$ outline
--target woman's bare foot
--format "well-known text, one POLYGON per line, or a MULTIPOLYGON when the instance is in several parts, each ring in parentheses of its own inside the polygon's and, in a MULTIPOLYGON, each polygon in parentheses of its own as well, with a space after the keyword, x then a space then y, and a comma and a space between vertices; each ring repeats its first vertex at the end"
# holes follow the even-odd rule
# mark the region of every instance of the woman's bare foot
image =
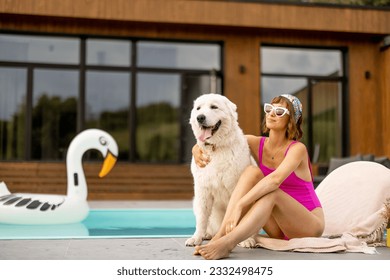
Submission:
MULTIPOLYGON (((213 242, 214 242, 219 239, 223 237, 225 235, 217 233, 214 237, 213 236, 207 244, 208 245, 213 242)), ((193 255, 200 255, 199 250, 201 246, 195 246, 195 249, 193 255)))
POLYGON ((193 255, 200 255, 199 251, 201 246, 195 246, 195 249, 193 255))
POLYGON ((208 244, 197 247, 200 247, 196 249, 198 254, 203 255, 201 256, 208 260, 213 260, 220 259, 228 257, 230 253, 235 246, 228 245, 224 242, 223 238, 222 238, 208 244))
POLYGON ((210 240, 208 243, 209 244, 213 242, 214 242, 224 236, 222 235, 216 235, 211 239, 210 240))

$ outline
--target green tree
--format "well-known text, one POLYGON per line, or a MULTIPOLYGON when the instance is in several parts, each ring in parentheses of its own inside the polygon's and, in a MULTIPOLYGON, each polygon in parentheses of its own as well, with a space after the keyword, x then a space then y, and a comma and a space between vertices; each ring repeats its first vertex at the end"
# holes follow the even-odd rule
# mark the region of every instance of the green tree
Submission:
POLYGON ((77 98, 70 98, 63 100, 57 96, 49 96, 44 93, 39 99, 32 112, 32 159, 47 159, 54 160, 64 158, 68 146, 76 133, 77 103, 77 98))

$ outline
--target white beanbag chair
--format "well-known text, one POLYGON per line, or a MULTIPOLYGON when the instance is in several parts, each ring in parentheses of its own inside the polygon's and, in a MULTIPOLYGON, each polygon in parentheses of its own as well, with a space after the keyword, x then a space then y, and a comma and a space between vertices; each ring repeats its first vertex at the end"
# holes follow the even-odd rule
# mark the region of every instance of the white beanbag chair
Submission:
POLYGON ((390 217, 390 169, 378 163, 366 161, 359 161, 346 164, 332 171, 321 183, 317 188, 316 192, 321 202, 325 217, 325 229, 322 237, 316 238, 296 238, 289 240, 282 240, 265 237, 260 235, 256 237, 257 246, 272 250, 285 251, 314 252, 318 253, 323 252, 357 252, 371 254, 376 253, 375 246, 383 245, 382 236, 390 217))
POLYGON ((327 176, 315 190, 322 204, 325 216, 325 228, 324 235, 335 235, 347 232, 352 232, 358 235, 369 235, 374 233, 386 220, 382 213, 385 209, 384 206, 386 202, 390 197, 390 169, 378 163, 366 161, 359 161, 346 164, 336 169, 327 176))

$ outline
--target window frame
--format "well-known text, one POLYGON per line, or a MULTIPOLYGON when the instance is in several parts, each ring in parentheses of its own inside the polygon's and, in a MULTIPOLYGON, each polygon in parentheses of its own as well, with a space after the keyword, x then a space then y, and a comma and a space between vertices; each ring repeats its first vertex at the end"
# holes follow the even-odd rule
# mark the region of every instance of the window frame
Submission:
MULTIPOLYGON (((260 59, 261 61, 261 49, 264 47, 278 47, 296 49, 325 50, 336 50, 341 52, 341 59, 342 75, 338 76, 307 75, 299 74, 289 74, 267 73, 261 69, 261 64, 259 65, 260 69, 260 82, 263 77, 286 78, 298 78, 307 80, 308 90, 308 117, 305 121, 308 126, 308 147, 310 158, 311 158, 314 152, 313 136, 312 105, 312 100, 311 83, 314 81, 324 82, 323 81, 339 82, 341 85, 341 120, 339 120, 341 129, 340 128, 341 134, 341 156, 344 157, 349 156, 349 113, 348 102, 349 98, 348 83, 348 48, 346 47, 329 46, 284 44, 266 43, 261 43, 259 49, 260 59)), ((262 102, 262 90, 260 87, 260 102, 262 102)))
MULTIPOLYGON (((130 77, 129 98, 128 130, 130 134, 129 139, 129 154, 126 162, 130 162, 134 163, 139 162, 136 158, 136 105, 137 73, 171 73, 181 75, 209 75, 212 69, 208 70, 171 68, 145 67, 137 67, 137 50, 136 46, 138 41, 157 42, 203 44, 218 45, 220 49, 219 58, 220 70, 215 70, 216 76, 221 79, 222 90, 224 82, 223 75, 224 63, 223 59, 224 47, 223 41, 201 40, 167 39, 124 36, 125 37, 111 36, 89 35, 77 35, 57 33, 21 32, 15 32, 0 30, 0 35, 17 35, 22 36, 57 37, 72 38, 80 40, 79 64, 66 64, 23 62, 0 61, 0 67, 14 67, 26 69, 27 73, 26 98, 26 119, 25 148, 25 154, 23 160, 29 161, 32 160, 31 156, 32 142, 31 144, 32 130, 33 80, 34 69, 48 69, 75 70, 79 72, 79 88, 78 97, 77 120, 76 127, 78 133, 85 129, 86 83, 86 76, 88 71, 107 71, 124 72, 128 73, 130 77), (130 66, 93 65, 87 65, 87 39, 117 40, 121 40, 130 42, 130 66)), ((178 161, 174 164, 183 163, 183 142, 177 150, 178 154, 178 161)), ((183 90, 180 91, 180 108, 183 108, 183 90)), ((183 119, 178 120, 180 127, 183 125, 183 119)), ((180 130, 181 135, 183 130, 180 130)))

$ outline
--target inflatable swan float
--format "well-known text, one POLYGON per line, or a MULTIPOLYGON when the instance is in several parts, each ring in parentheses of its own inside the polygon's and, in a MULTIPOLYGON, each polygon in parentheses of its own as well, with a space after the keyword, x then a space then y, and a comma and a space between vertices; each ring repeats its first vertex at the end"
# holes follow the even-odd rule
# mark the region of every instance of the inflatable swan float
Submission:
POLYGON ((67 178, 67 195, 34 194, 24 193, 17 193, 11 194, 4 182, 0 182, 0 223, 17 224, 57 224, 76 223, 85 219, 89 212, 89 207, 87 201, 87 186, 82 164, 82 159, 83 155, 87 150, 94 149, 99 150, 105 159, 101 170, 98 177, 103 177, 108 174, 115 164, 118 153, 118 147, 115 140, 107 133, 101 130, 95 129, 88 129, 77 135, 72 141, 69 147, 66 158, 67 178))

